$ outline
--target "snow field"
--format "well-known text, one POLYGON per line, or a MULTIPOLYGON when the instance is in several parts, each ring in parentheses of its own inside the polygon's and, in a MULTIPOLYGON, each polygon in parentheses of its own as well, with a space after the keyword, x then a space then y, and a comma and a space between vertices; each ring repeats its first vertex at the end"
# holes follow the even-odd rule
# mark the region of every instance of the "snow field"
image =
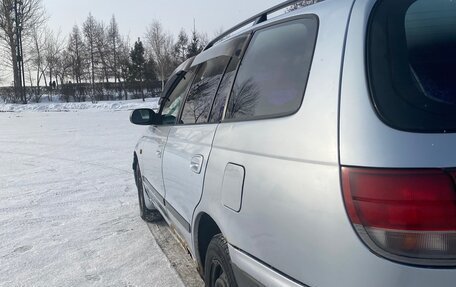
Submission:
MULTIPOLYGON (((85 111, 66 113, 31 112, 21 113, 0 113, 0 286, 183 286, 182 282, 156 243, 145 224, 139 217, 136 188, 131 167, 133 149, 144 128, 131 125, 128 120, 129 111, 107 112, 92 107, 85 111)), ((124 105, 122 109, 132 108, 124 105)))
POLYGON ((101 101, 97 103, 87 102, 56 103, 42 102, 44 103, 31 103, 26 105, 16 104, 8 104, 0 103, 0 112, 67 112, 84 110, 105 111, 121 111, 130 110, 138 108, 147 108, 158 109, 158 104, 159 98, 147 98, 145 102, 141 100, 117 101, 101 101))

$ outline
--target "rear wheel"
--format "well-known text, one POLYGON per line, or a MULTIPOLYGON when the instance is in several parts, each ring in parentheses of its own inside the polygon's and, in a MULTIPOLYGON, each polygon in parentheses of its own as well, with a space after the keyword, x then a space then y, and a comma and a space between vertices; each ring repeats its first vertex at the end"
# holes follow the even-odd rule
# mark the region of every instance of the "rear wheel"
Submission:
POLYGON ((216 234, 213 238, 210 243, 206 254, 205 265, 205 281, 207 287, 237 287, 237 285, 231 265, 231 260, 229 255, 227 243, 225 239, 221 234, 216 234))
POLYGON ((152 210, 147 208, 145 201, 144 192, 144 188, 142 180, 142 177, 139 165, 137 162, 135 169, 135 179, 137 187, 138 193, 139 206, 140 212, 140 216, 144 221, 149 222, 155 222, 161 220, 162 218, 158 211, 156 210, 152 210))

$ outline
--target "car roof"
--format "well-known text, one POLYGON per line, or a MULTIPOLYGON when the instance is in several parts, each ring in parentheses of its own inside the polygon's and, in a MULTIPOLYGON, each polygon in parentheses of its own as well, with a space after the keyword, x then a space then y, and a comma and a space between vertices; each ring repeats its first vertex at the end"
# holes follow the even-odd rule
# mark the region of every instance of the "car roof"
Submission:
POLYGON ((267 17, 270 15, 285 9, 292 5, 304 1, 300 0, 288 0, 257 14, 227 30, 209 42, 204 51, 211 49, 214 46, 220 44, 238 36, 252 31, 262 26, 268 25, 277 21, 305 14, 315 13, 320 8, 327 7, 336 6, 345 5, 347 1, 331 0, 317 0, 317 3, 311 4, 283 14, 275 15, 271 18, 267 17))

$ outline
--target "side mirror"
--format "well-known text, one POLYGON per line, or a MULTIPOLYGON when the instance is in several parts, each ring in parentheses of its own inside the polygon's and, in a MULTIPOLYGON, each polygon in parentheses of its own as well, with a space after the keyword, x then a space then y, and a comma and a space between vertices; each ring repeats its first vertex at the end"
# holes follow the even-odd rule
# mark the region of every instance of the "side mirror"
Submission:
POLYGON ((155 113, 152 109, 136 109, 131 113, 130 118, 130 122, 136 125, 157 125, 161 124, 161 117, 155 113))

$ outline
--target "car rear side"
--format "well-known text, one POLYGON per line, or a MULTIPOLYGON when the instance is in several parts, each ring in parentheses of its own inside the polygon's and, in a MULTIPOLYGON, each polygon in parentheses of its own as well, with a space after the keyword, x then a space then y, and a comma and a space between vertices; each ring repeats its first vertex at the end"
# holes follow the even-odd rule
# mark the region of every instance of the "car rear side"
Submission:
POLYGON ((159 124, 153 128, 166 130, 166 136, 160 137, 159 166, 152 174, 151 160, 143 163, 150 165, 144 177, 155 175, 162 194, 157 205, 170 206, 169 220, 184 240, 206 278, 222 279, 217 257, 213 256, 210 242, 222 242, 224 259, 228 258, 239 286, 295 286, 400 287, 455 286, 456 278, 456 68, 456 0, 327 0, 268 20, 267 13, 259 17, 255 25, 225 39, 215 49, 210 47, 195 59, 193 70, 200 64, 202 73, 186 73, 190 88, 183 89, 183 106, 173 119, 177 120, 174 125, 159 124), (195 117, 196 106, 210 112, 210 118, 198 117, 202 122, 187 122, 187 115, 195 117), (199 83, 217 74, 218 86, 215 90, 199 83), (209 69, 211 61, 221 61, 223 69, 209 69), (233 53, 217 55, 225 47, 233 47, 233 53), (210 90, 212 97, 206 97, 199 90, 210 90), (186 106, 193 107, 193 113, 187 113, 186 106), (204 98, 200 106, 197 98, 204 98))
POLYGON ((360 270, 359 279, 368 276, 371 286, 454 286, 456 278, 456 171, 456 53, 456 3, 450 0, 382 1, 359 1, 355 2, 348 31, 341 87, 340 122, 340 155, 342 190, 348 217, 358 238, 352 239, 363 243, 362 249, 352 253, 360 270))

